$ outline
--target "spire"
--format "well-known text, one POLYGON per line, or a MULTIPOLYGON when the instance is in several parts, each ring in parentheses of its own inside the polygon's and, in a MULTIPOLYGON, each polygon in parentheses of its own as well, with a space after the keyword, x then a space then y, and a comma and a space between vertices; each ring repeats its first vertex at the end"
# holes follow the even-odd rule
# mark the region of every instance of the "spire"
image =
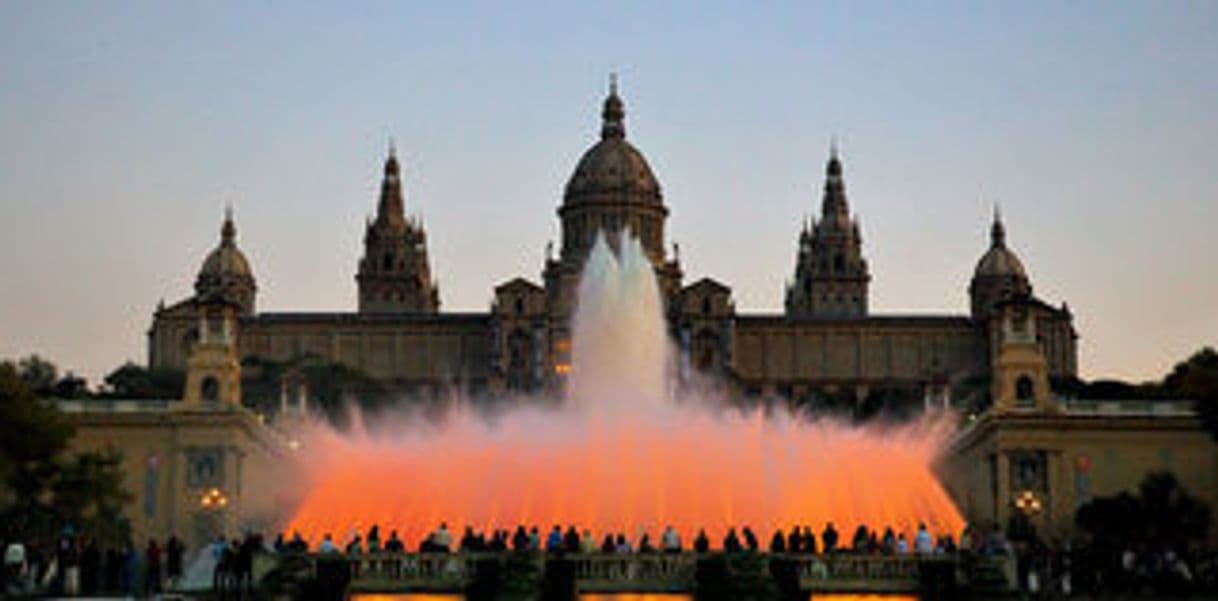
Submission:
POLYGON ((840 177, 842 173, 842 166, 839 158, 838 145, 836 136, 832 136, 830 142, 830 157, 826 169, 827 175, 831 177, 840 177))
POLYGON ((391 176, 396 177, 400 177, 400 167, 396 155, 396 149, 394 139, 390 136, 388 142, 388 156, 385 164, 384 171, 386 179, 391 176))
POLYGON ((1005 229, 1001 217, 1000 208, 996 202, 993 211, 993 220, 991 228, 991 243, 992 247, 997 248, 1005 247, 1005 229))
POLYGON ((624 104, 618 94, 618 82, 616 73, 610 73, 609 95, 604 102, 602 114, 603 122, 601 135, 603 139, 615 138, 620 139, 625 138, 624 118, 625 114, 624 104))
POLYGON ((822 203, 822 222, 834 225, 839 228, 845 229, 849 223, 849 212, 842 175, 842 165, 838 153, 836 139, 830 145, 830 156, 826 166, 826 178, 822 203))
POLYGON ((388 154, 384 167, 384 175, 382 183, 376 221, 394 226, 400 226, 405 224, 403 193, 401 183, 400 166, 396 156, 396 149, 393 139, 389 139, 388 154))
POLYGON ((221 246, 230 247, 235 246, 236 230, 233 218, 232 204, 228 202, 225 209, 225 217, 222 225, 221 234, 221 246))

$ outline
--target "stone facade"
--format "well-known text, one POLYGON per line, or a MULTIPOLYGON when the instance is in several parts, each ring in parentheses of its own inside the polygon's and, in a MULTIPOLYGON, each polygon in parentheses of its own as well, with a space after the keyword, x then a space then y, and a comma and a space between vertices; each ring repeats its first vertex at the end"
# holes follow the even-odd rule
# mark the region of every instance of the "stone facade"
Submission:
POLYGON ((158 307, 148 334, 149 364, 182 369, 198 337, 198 315, 219 302, 238 307, 237 339, 240 355, 288 362, 308 357, 346 364, 403 391, 434 395, 452 392, 561 391, 570 367, 570 323, 581 266, 598 235, 616 245, 621 235, 634 235, 653 263, 664 299, 672 337, 679 347, 684 374, 706 373, 738 392, 796 397, 825 390, 865 391, 887 386, 921 386, 933 381, 950 384, 987 377, 997 349, 998 324, 991 309, 1006 298, 1028 298, 1050 377, 1076 375, 1076 338, 1070 311, 1034 299, 1025 267, 1007 246, 1004 225, 995 214, 990 245, 976 266, 969 290, 970 313, 918 316, 876 315, 869 312, 870 269, 863 253, 861 229, 847 202, 843 164, 835 149, 828 162, 819 219, 799 232, 794 277, 786 291, 785 312, 771 314, 737 311, 730 286, 706 277, 686 286, 675 244, 670 251, 664 231, 669 212, 659 183, 643 154, 627 141, 624 104, 614 84, 602 108, 600 138, 579 160, 557 211, 562 225, 561 249, 547 254, 540 283, 517 277, 496 287, 487 313, 440 313, 438 289, 430 273, 423 225, 406 215, 400 168, 392 152, 386 162, 376 219, 366 226, 364 255, 358 268, 359 308, 349 313, 255 312, 253 271, 237 246, 232 218, 226 218, 221 244, 204 265, 197 294, 169 307, 158 307))
POLYGON ((1189 401, 1083 401, 1054 399, 1048 391, 1046 362, 1035 342, 1035 324, 1025 303, 1007 302, 994 307, 1002 322, 1000 350, 993 366, 994 406, 961 429, 943 455, 940 472, 945 485, 968 521, 984 528, 997 524, 1005 528, 1017 512, 1024 512, 1041 536, 1059 540, 1077 538, 1074 519, 1077 508, 1098 496, 1112 496, 1123 491, 1134 492, 1148 473, 1166 471, 1172 473, 1184 488, 1213 508, 1218 502, 1218 448, 1203 429, 1189 401))

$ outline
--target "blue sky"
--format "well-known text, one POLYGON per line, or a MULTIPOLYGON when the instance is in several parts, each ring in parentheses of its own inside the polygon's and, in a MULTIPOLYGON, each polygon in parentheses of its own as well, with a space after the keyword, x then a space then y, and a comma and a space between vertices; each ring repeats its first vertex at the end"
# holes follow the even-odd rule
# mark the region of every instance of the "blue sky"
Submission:
POLYGON ((1077 317, 1082 375, 1152 378, 1204 344, 1218 344, 1218 278, 1211 232, 1218 221, 1218 2, 1147 2, 539 3, 81 3, 24 1, 0 3, 0 202, 0 357, 39 352, 95 379, 126 359, 144 360, 144 333, 156 302, 188 296, 199 263, 216 242, 224 203, 235 204, 241 245, 253 263, 264 310, 346 310, 355 308, 355 274, 364 219, 373 209, 387 138, 394 136, 406 170, 408 210, 424 217, 445 309, 485 310, 493 285, 520 274, 538 280, 545 244, 559 235, 555 209, 575 161, 596 136, 608 72, 620 72, 630 139, 647 155, 666 193, 669 240, 679 242, 688 280, 710 275, 732 286, 740 310, 777 311, 793 265, 799 221, 816 210, 829 139, 840 139, 852 209, 861 219, 876 313, 965 312, 968 277, 986 245, 991 206, 1001 204, 1011 243, 1030 271, 1035 291, 1053 305, 1067 300, 1077 317))

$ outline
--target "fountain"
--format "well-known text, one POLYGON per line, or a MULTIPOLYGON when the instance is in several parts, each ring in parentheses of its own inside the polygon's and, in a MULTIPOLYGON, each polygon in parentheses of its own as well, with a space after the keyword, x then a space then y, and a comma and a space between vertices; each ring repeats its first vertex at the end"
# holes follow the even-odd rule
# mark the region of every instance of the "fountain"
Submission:
POLYGON ((807 525, 818 531, 831 520, 847 542, 858 523, 912 535, 921 522, 933 532, 957 534, 964 523, 930 466, 953 425, 946 415, 928 415, 912 424, 851 426, 828 418, 816 420, 778 412, 732 410, 723 399, 677 397, 671 390, 672 355, 653 269, 635 239, 622 240, 618 257, 602 237, 586 262, 579 290, 567 400, 558 408, 534 402, 490 418, 463 404, 440 423, 410 417, 378 417, 375 426, 359 424, 342 432, 316 422, 302 434, 305 495, 285 527, 315 543, 329 532, 339 543, 377 523, 383 536, 396 529, 411 548, 442 521, 458 535, 466 525, 480 531, 536 525, 544 532, 555 524, 590 529, 598 536, 622 531, 634 540, 645 531, 654 539, 665 526, 674 525, 687 543, 703 527, 716 545, 728 527, 750 525, 766 542, 772 529, 807 525))

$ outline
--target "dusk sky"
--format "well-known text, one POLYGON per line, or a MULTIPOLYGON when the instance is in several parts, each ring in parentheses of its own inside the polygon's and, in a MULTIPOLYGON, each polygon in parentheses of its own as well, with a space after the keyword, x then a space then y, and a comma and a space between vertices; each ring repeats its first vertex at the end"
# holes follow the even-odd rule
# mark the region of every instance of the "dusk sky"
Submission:
POLYGON ((926 2, 550 3, 29 2, 0 2, 0 358, 39 353, 95 382, 125 360, 146 361, 145 335, 158 300, 174 303, 190 295, 197 270, 218 239, 224 205, 234 204, 241 247, 253 263, 260 311, 354 310, 364 219, 373 212, 388 138, 394 138, 405 169, 408 212, 423 216, 444 310, 487 310, 494 285, 520 275, 539 282, 546 242, 559 238, 555 210, 575 162, 597 137, 608 72, 620 72, 629 139, 647 156, 665 192, 669 241, 679 243, 687 283, 709 275, 731 286, 740 312, 780 312, 784 281, 792 276, 800 221, 817 210, 830 138, 839 139, 851 208, 861 219, 874 313, 968 313, 967 281, 986 246, 992 206, 1000 204, 1010 244, 1024 261, 1038 297, 1075 312, 1081 377, 1156 378, 1202 345, 1218 345, 1218 2, 926 2))

